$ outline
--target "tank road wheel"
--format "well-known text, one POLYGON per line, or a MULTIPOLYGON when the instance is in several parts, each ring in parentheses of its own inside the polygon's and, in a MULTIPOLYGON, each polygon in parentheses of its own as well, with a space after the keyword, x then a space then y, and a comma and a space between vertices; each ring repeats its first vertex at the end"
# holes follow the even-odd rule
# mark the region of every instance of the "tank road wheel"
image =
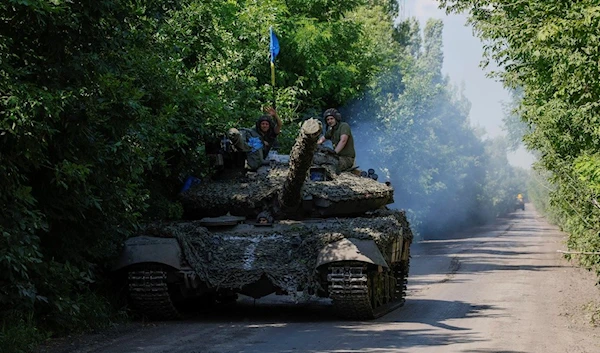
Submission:
POLYGON ((181 318, 181 314, 176 308, 172 301, 167 282, 167 272, 159 268, 150 268, 146 269, 139 269, 128 271, 128 289, 130 301, 137 312, 152 319, 157 319, 164 320, 181 318))
POLYGON ((379 268, 360 263, 337 263, 329 266, 328 282, 329 294, 333 301, 334 310, 339 317, 355 320, 365 320, 377 318, 401 306, 404 302, 403 289, 404 279, 395 277, 402 272, 379 268))

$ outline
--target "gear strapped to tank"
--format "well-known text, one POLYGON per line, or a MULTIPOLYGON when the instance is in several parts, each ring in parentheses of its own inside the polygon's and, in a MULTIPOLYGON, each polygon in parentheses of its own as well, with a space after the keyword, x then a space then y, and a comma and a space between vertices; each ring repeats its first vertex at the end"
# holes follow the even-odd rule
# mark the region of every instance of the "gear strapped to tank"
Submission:
POLYGON ((238 129, 232 128, 228 130, 227 135, 235 149, 241 152, 245 152, 248 168, 253 171, 258 169, 264 163, 263 148, 263 144, 260 136, 256 130, 243 128, 244 129, 238 129))

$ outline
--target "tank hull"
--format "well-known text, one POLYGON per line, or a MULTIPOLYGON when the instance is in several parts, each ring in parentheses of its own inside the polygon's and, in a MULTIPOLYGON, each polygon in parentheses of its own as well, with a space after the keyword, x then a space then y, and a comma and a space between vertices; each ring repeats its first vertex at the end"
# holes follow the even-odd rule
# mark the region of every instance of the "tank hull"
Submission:
POLYGON ((408 275, 408 251, 412 236, 397 219, 397 215, 377 216, 369 217, 299 221, 282 221, 271 227, 260 227, 248 224, 210 231, 194 222, 182 222, 148 228, 142 241, 130 241, 123 252, 130 263, 119 261, 115 270, 128 271, 130 297, 141 314, 154 318, 165 319, 178 317, 187 310, 182 303, 192 299, 203 300, 236 293, 258 298, 274 293, 281 294, 327 297, 332 299, 335 311, 347 319, 368 319, 377 317, 402 304, 405 294, 405 282, 408 275), (179 257, 168 262, 181 264, 178 268, 167 265, 167 261, 153 263, 141 254, 137 258, 130 254, 148 250, 152 239, 156 240, 157 249, 168 239, 176 239, 179 246, 179 257))

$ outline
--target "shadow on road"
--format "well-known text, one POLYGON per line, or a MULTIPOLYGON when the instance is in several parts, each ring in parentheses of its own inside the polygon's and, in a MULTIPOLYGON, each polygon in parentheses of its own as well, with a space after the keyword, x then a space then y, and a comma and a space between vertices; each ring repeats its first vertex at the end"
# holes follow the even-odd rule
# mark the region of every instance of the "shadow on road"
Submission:
MULTIPOLYGON (((419 346, 441 346, 460 343, 471 343, 485 340, 477 336, 471 329, 460 326, 460 320, 479 316, 492 317, 501 317, 497 308, 489 305, 475 305, 460 301, 426 300, 408 300, 405 306, 376 320, 370 321, 340 321, 333 313, 329 304, 325 303, 300 304, 264 303, 254 305, 244 300, 237 304, 215 312, 198 315, 180 323, 180 325, 219 325, 225 328, 237 327, 241 329, 254 328, 269 329, 270 336, 283 335, 285 331, 293 327, 297 335, 313 335, 322 330, 327 330, 327 336, 336 337, 336 352, 342 352, 346 350, 353 352, 403 349, 419 346), (302 323, 311 323, 308 326, 302 323)), ((320 350, 300 350, 308 352, 320 352, 320 350)), ((294 348, 288 351, 299 351, 294 348)))
MULTIPOLYGON (((167 352, 180 353, 201 352, 205 353, 242 352, 263 352, 267 353, 304 352, 315 353, 334 352, 389 352, 427 347, 438 348, 455 344, 484 343, 489 340, 472 330, 460 326, 461 319, 483 316, 499 316, 497 308, 487 305, 474 305, 461 301, 425 300, 411 300, 403 307, 377 320, 364 322, 338 320, 333 314, 329 305, 324 304, 298 305, 283 304, 261 305, 250 305, 243 301, 238 305, 230 306, 214 313, 199 315, 183 321, 156 322, 133 331, 113 337, 107 333, 86 339, 88 344, 75 343, 49 353, 82 352, 77 348, 86 347, 84 351, 97 353, 146 351, 157 352, 156 347, 168 348, 167 352)), ((491 352, 483 349, 476 352, 491 352)), ((504 353, 522 353, 514 351, 504 353)))

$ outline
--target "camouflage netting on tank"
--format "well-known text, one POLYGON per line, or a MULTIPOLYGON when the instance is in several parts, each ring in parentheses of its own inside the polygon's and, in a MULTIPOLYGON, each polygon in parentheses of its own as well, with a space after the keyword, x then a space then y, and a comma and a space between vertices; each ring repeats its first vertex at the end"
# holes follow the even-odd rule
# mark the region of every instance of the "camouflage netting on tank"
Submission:
MULTIPOLYGON (((181 199, 186 212, 194 218, 223 215, 229 212, 234 215, 252 216, 267 208, 272 207, 287 175, 287 167, 280 165, 258 173, 252 173, 242 183, 238 180, 225 180, 202 184, 182 195, 181 199)), ((357 209, 359 213, 378 208, 393 202, 393 188, 369 178, 365 178, 349 173, 342 173, 327 181, 317 181, 305 180, 302 193, 305 199, 309 197, 329 201, 332 205, 349 201, 368 201, 363 210, 357 209)), ((353 203, 352 207, 358 207, 353 203)))
POLYGON ((333 149, 319 145, 313 157, 313 164, 322 166, 327 165, 337 166, 339 163, 339 157, 333 149))
POLYGON ((314 292, 320 288, 316 274, 316 263, 319 251, 327 244, 346 238, 373 239, 383 254, 389 253, 394 241, 401 237, 407 240, 412 240, 412 234, 403 212, 395 211, 380 211, 369 217, 330 219, 319 222, 301 222, 287 221, 281 222, 272 227, 256 227, 249 225, 241 225, 227 231, 211 231, 201 226, 198 221, 161 224, 151 224, 144 229, 144 234, 165 237, 175 237, 182 247, 185 258, 203 281, 213 288, 239 289, 258 280, 264 275, 277 287, 292 293, 301 287, 306 292, 314 292))
POLYGON ((391 201, 393 197, 393 189, 383 183, 378 182, 369 178, 361 177, 348 172, 338 174, 333 180, 315 182, 311 181, 307 181, 304 186, 303 194, 326 199, 333 202, 338 202, 351 200, 368 199, 373 199, 378 198, 391 201))
POLYGON ((203 184, 184 193, 181 197, 181 201, 187 214, 197 219, 204 217, 208 217, 221 216, 229 212, 234 215, 253 215, 258 213, 272 204, 276 199, 277 193, 283 184, 285 177, 280 168, 276 168, 267 174, 261 173, 252 173, 247 177, 242 180, 229 179, 211 182, 203 184))

